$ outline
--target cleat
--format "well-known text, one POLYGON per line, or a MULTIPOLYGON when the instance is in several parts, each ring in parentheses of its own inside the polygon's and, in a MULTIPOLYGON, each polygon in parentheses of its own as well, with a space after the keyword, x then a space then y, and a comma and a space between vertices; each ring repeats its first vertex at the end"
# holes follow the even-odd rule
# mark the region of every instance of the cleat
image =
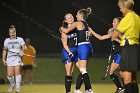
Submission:
POLYGON ((117 88, 116 92, 114 93, 124 93, 125 91, 125 89, 123 88, 117 88))
POLYGON ((79 88, 78 90, 74 90, 74 93, 83 93, 79 88))
POLYGON ((85 93, 94 93, 92 89, 88 89, 90 90, 86 90, 85 93))
POLYGON ((13 90, 15 86, 15 85, 11 86, 10 86, 8 90, 9 93, 11 93, 13 90))
POLYGON ((16 93, 20 93, 20 88, 16 88, 16 93))

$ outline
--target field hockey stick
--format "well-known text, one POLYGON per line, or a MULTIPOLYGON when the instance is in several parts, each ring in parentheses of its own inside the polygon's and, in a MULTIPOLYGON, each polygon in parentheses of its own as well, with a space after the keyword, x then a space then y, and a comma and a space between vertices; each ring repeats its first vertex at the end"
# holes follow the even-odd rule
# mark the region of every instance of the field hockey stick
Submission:
MULTIPOLYGON (((35 56, 27 54, 24 53, 23 56, 33 57, 34 59, 35 56)), ((11 52, 17 54, 19 56, 20 56, 19 53, 10 51, 7 52, 11 52)))
POLYGON ((101 78, 103 80, 105 80, 107 76, 110 69, 111 62, 112 54, 112 47, 114 46, 111 46, 111 48, 110 55, 109 55, 107 64, 105 72, 101 78))
POLYGON ((67 62, 65 61, 69 61, 67 60, 74 57, 74 53, 75 54, 78 52, 75 52, 69 55, 64 59, 61 61, 67 62))
POLYGON ((64 62, 68 61, 69 58, 72 58, 73 54, 68 55, 65 59, 63 59, 64 62))
POLYGON ((109 68, 110 70, 111 60, 111 54, 108 58, 108 60, 106 68, 105 73, 102 77, 102 80, 105 80, 108 74, 109 68))

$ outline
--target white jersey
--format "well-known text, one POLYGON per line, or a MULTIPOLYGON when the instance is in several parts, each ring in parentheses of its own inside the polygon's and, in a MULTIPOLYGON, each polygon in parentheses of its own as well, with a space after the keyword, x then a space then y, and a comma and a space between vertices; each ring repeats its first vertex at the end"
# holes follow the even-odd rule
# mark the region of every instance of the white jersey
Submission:
POLYGON ((22 47, 25 43, 23 39, 24 38, 19 37, 15 37, 17 38, 15 39, 6 38, 4 42, 4 47, 7 47, 7 51, 8 49, 7 53, 7 57, 6 61, 8 66, 14 66, 19 65, 23 62, 21 62, 21 56, 20 58, 19 53, 21 50, 21 45, 22 47))

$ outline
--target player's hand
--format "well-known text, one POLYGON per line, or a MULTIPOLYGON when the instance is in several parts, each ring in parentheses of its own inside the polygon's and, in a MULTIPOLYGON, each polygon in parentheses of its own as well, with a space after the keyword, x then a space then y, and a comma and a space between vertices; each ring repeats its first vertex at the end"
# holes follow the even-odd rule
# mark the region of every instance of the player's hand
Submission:
POLYGON ((74 55, 73 54, 73 53, 70 52, 69 55, 71 59, 74 55))
POLYGON ((25 66, 24 65, 22 61, 21 66, 25 66))
POLYGON ((68 34, 65 32, 65 28, 61 26, 60 28, 61 32, 66 33, 64 34, 68 34))
POLYGON ((20 51, 19 54, 21 57, 25 54, 24 53, 23 51, 20 51))

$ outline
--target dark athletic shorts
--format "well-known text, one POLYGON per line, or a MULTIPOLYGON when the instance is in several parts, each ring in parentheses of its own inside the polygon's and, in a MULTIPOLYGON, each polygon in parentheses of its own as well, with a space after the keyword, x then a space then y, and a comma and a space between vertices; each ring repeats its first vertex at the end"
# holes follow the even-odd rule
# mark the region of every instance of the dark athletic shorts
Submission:
POLYGON ((22 65, 22 70, 32 70, 33 68, 33 66, 31 65, 24 65, 23 67, 22 65))

